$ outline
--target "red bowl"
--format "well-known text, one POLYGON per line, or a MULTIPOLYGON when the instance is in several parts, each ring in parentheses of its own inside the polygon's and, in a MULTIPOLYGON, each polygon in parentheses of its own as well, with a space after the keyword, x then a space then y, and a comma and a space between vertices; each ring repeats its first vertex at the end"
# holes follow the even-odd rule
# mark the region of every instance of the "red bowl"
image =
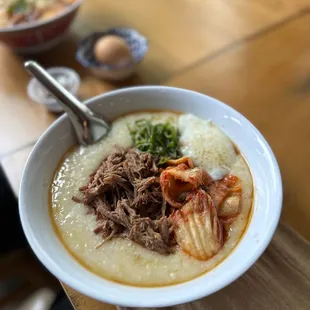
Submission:
POLYGON ((42 52, 49 49, 61 42, 75 17, 83 0, 78 0, 53 18, 43 21, 41 21, 2 28, 0 28, 0 40, 18 53, 24 53, 22 54, 42 52))

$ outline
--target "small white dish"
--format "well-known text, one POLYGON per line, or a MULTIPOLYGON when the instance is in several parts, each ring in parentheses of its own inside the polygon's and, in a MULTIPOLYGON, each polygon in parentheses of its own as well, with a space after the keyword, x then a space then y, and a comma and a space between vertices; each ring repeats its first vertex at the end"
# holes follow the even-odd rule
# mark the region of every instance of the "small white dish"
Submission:
MULTIPOLYGON (((62 113, 63 109, 56 99, 51 95, 49 93, 40 82, 36 78, 32 78, 29 83, 27 87, 27 92, 29 97, 35 102, 40 104, 45 105, 48 110, 54 113, 62 113)), ((54 67, 47 69, 47 72, 51 74, 55 79, 71 93, 76 96, 81 83, 80 78, 77 72, 69 68, 63 67, 54 67)))
POLYGON ((90 99, 87 103, 94 111, 106 115, 111 119, 129 112, 144 110, 175 110, 194 114, 204 119, 212 119, 216 125, 220 126, 238 147, 248 163, 253 177, 254 185, 254 199, 252 216, 247 229, 242 239, 234 250, 224 261, 211 271, 190 281, 175 285, 162 287, 144 288, 124 285, 110 281, 100 277, 86 269, 75 260, 64 247, 54 231, 51 220, 48 203, 50 187, 55 171, 64 154, 76 143, 75 136, 67 116, 63 115, 49 127, 36 144, 27 162, 21 184, 19 206, 22 225, 27 238, 33 250, 41 261, 57 278, 78 291, 86 295, 101 301, 123 306, 136 307, 161 307, 174 305, 192 301, 209 295, 223 288, 238 278, 252 266, 268 246, 277 226, 281 212, 282 204, 282 184, 279 168, 273 153, 265 139, 255 127, 242 115, 230 107, 210 97, 184 89, 158 86, 146 86, 118 90, 90 99))

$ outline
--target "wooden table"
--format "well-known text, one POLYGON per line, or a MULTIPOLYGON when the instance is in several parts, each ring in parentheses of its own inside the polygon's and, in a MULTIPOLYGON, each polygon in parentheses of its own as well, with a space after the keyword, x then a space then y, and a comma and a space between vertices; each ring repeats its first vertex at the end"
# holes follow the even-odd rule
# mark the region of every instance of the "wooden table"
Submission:
MULTIPOLYGON (((158 0, 154 1, 136 0, 125 1, 87 0, 83 6, 69 38, 57 48, 36 57, 44 66, 61 65, 73 67, 81 74, 83 83, 79 95, 85 99, 97 94, 128 85, 147 84, 163 84, 193 89, 220 99, 235 108, 252 121, 265 136, 273 149, 280 165, 284 186, 284 207, 282 219, 310 241, 310 190, 310 48, 310 0, 158 0), (125 83, 115 85, 97 80, 73 59, 77 40, 88 32, 118 25, 134 27, 149 38, 150 48, 148 55, 139 68, 137 74, 125 83)), ((234 284, 208 299, 209 306, 196 303, 191 309, 211 309, 211 305, 225 307, 228 301, 233 302, 234 296, 240 295, 240 288, 248 288, 257 308, 245 298, 242 306, 238 303, 238 309, 264 309, 264 295, 270 306, 276 299, 280 302, 272 308, 292 309, 292 305, 299 306, 293 309, 304 309, 310 304, 309 283, 310 272, 305 260, 310 259, 309 244, 285 226, 281 225, 272 244, 259 262, 244 276, 234 284), (278 251, 286 254, 296 265, 293 269, 287 260, 283 261, 278 251), (250 278, 256 278, 260 289, 251 288, 250 278), (294 286, 287 279, 290 274, 300 290, 295 293, 294 286), (277 274, 283 281, 266 280, 277 274), (265 290, 268 282, 271 290, 265 290)), ((0 76, 0 161, 15 192, 18 193, 21 173, 27 157, 35 142, 45 129, 54 121, 55 117, 27 98, 26 89, 29 77, 23 68, 23 59, 16 56, 4 46, 0 46, 0 62, 2 66, 0 76)), ((66 287, 68 295, 77 309, 109 309, 114 307, 98 303, 66 287)))

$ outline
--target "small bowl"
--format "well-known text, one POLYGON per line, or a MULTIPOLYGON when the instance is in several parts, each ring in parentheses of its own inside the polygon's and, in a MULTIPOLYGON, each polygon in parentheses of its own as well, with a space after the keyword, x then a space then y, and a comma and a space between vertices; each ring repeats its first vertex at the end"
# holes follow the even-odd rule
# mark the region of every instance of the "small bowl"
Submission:
POLYGON ((99 78, 112 81, 118 81, 126 79, 133 74, 137 66, 143 59, 148 50, 148 42, 146 38, 135 30, 128 28, 112 28, 103 32, 94 32, 80 41, 76 55, 77 61, 85 67, 88 68, 99 78), (94 54, 94 46, 98 39, 108 35, 115 35, 123 38, 127 42, 132 54, 133 61, 127 64, 120 66, 111 66, 98 62, 94 54))
POLYGON ((30 54, 43 52, 54 47, 62 41, 75 17, 81 4, 82 4, 83 0, 78 0, 66 8, 61 12, 53 17, 45 21, 38 21, 19 25, 0 28, 0 40, 13 49, 16 53, 23 54, 30 54))
POLYGON ((55 171, 66 152, 77 143, 68 118, 65 114, 51 125, 36 144, 27 162, 22 179, 20 192, 19 207, 22 225, 26 236, 34 252, 51 273, 69 286, 86 295, 107 303, 131 307, 166 307, 187 302, 210 295, 228 285, 239 277, 251 267, 265 250, 271 239, 277 226, 281 212, 282 204, 282 184, 278 164, 270 147, 259 131, 243 116, 235 110, 221 102, 205 95, 183 89, 159 86, 144 86, 112 91, 94 98, 87 101, 89 108, 98 113, 108 116, 111 120, 126 113, 144 110, 174 110, 193 114, 203 119, 210 119, 226 133, 238 147, 248 163, 252 174, 254 185, 254 196, 252 216, 242 238, 234 250, 218 265, 210 271, 192 280, 174 285, 147 288, 125 285, 102 278, 85 268, 65 249, 53 227, 50 215, 48 201, 50 193, 50 187, 55 171))
MULTIPOLYGON (((63 108, 53 96, 52 97, 49 93, 44 87, 36 78, 32 78, 29 83, 27 87, 28 96, 35 102, 40 104, 45 105, 48 110, 55 113, 63 113, 63 108)), ((55 67, 47 69, 48 74, 49 73, 72 94, 76 96, 81 83, 80 78, 76 71, 69 68, 63 67, 55 67), (64 78, 65 82, 61 80, 64 78)))

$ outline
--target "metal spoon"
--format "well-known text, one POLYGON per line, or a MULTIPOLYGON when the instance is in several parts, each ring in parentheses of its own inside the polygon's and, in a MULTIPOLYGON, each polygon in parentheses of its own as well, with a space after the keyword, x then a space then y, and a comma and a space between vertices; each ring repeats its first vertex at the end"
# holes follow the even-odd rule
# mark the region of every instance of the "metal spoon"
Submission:
POLYGON ((85 146, 95 143, 105 136, 109 132, 110 126, 104 117, 95 113, 77 99, 61 85, 42 67, 34 61, 27 61, 24 65, 28 72, 40 82, 59 102, 68 116, 74 128, 79 143, 85 146))

